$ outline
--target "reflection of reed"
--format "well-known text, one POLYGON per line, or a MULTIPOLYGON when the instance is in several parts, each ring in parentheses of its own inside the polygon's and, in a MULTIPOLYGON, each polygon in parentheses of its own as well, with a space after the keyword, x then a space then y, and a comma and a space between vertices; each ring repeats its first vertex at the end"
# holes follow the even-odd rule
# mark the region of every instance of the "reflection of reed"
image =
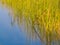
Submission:
MULTIPOLYGON (((58 44, 56 45, 60 45, 59 44, 60 37, 59 39, 60 33, 60 10, 59 6, 60 8, 59 3, 60 1, 58 0, 1 0, 0 2, 3 2, 1 3, 7 5, 7 6, 12 8, 14 12, 14 19, 17 19, 15 20, 19 23, 17 24, 22 24, 23 21, 25 26, 25 27, 27 31, 28 36, 36 39, 38 35, 38 37, 42 40, 41 41, 46 43, 46 45, 52 45, 52 42, 56 41, 58 41, 58 43, 56 42, 58 44)), ((54 44, 53 43, 53 45, 54 45, 54 44)))

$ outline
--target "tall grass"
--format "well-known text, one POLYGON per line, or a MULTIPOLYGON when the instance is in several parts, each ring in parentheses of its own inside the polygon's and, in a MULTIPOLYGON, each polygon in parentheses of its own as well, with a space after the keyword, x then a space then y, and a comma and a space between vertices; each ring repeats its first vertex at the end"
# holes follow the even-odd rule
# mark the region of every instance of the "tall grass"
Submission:
POLYGON ((60 45, 59 43, 59 40, 60 40, 60 0, 0 0, 0 3, 2 3, 3 5, 6 5, 7 7, 9 7, 13 9, 13 12, 14 12, 13 18, 15 19, 15 21, 17 21, 19 25, 20 25, 24 23, 25 29, 27 30, 27 33, 29 37, 32 37, 34 39, 34 38, 36 39, 37 37, 39 37, 39 39, 41 39, 41 41, 46 43, 46 45, 55 45, 51 43, 55 42, 56 45, 60 45), (54 41, 57 41, 57 42, 54 41), (56 43, 57 43, 57 44, 56 43))

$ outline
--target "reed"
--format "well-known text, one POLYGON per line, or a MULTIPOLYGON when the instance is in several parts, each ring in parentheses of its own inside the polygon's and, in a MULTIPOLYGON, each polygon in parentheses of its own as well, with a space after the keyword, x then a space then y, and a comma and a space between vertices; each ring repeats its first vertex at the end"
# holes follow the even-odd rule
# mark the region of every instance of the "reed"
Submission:
POLYGON ((52 42, 57 41, 59 41, 55 43, 58 43, 56 45, 59 45, 60 35, 60 5, 59 7, 60 3, 60 0, 0 0, 0 3, 7 6, 8 7, 12 8, 13 10, 13 14, 14 12, 13 18, 16 19, 14 20, 18 22, 18 25, 20 25, 24 23, 25 28, 27 31, 28 36, 32 37, 34 39, 35 37, 35 40, 37 36, 40 40, 41 38, 41 41, 46 43, 46 45, 55 45, 53 44, 52 43, 52 42))

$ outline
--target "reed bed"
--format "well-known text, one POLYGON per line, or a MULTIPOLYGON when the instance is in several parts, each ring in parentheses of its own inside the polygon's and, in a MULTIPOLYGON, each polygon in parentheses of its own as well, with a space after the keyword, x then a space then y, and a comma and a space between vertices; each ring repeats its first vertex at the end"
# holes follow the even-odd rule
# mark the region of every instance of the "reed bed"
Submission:
POLYGON ((18 25, 20 25, 24 23, 25 30, 28 36, 26 37, 32 38, 32 40, 36 39, 37 37, 44 43, 46 44, 44 45, 60 45, 60 0, 0 0, 0 2, 3 6, 6 5, 7 7, 12 9, 14 14, 13 17, 14 20, 17 21, 18 25))

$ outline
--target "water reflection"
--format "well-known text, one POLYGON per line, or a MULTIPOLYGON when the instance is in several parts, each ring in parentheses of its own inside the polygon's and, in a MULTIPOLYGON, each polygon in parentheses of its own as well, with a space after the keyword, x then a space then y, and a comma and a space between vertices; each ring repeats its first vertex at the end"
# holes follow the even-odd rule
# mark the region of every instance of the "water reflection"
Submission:
MULTIPOLYGON (((0 6, 0 45, 26 45, 26 34, 22 32, 22 29, 17 26, 19 25, 15 24, 12 26, 11 23, 11 18, 8 13, 10 12, 6 9, 8 8, 4 8, 0 6)), ((32 45, 40 45, 40 43, 37 39, 37 41, 33 41, 29 44, 32 45)))

